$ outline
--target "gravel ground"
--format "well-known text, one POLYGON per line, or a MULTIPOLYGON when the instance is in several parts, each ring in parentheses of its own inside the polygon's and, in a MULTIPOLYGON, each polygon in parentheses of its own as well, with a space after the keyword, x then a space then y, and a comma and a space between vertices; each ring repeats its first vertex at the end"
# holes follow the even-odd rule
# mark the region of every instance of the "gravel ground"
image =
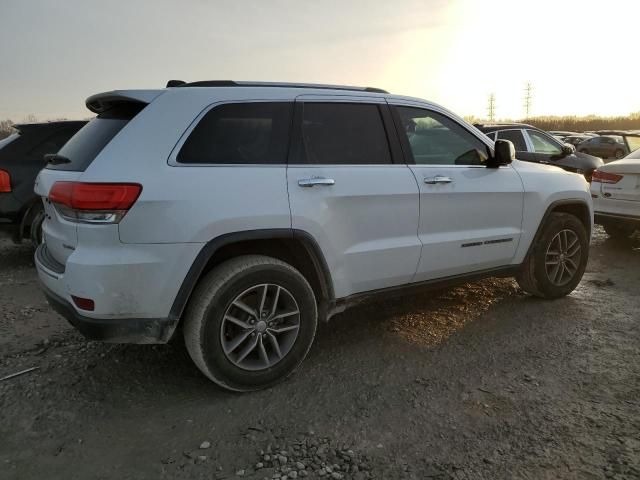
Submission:
POLYGON ((588 270, 579 288, 567 298, 547 303, 524 295, 510 279, 489 280, 419 296, 354 308, 322 325, 308 359, 287 382, 266 391, 241 395, 223 392, 197 372, 181 344, 156 346, 110 345, 87 342, 49 308, 38 289, 29 248, 0 241, 0 377, 36 366, 34 371, 0 382, 0 479, 180 479, 265 478, 424 479, 639 479, 640 471, 640 241, 615 243, 598 229, 593 242, 588 270))

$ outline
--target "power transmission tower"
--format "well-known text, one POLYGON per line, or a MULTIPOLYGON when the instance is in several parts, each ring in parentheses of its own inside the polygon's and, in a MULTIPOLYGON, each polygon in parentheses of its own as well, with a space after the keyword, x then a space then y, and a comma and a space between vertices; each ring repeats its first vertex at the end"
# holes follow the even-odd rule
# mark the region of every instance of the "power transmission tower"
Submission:
POLYGON ((529 118, 532 106, 533 90, 532 84, 528 81, 525 86, 524 99, 524 103, 525 119, 529 118))
POLYGON ((492 93, 489 95, 488 104, 488 118, 490 122, 495 122, 495 95, 496 94, 492 93))

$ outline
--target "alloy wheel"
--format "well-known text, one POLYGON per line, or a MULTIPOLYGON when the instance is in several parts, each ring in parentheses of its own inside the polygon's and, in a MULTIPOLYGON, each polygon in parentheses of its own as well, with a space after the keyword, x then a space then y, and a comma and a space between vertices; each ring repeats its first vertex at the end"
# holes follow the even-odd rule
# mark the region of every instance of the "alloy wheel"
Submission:
POLYGON ((300 311, 294 296, 285 288, 275 284, 261 284, 252 287, 239 294, 229 305, 222 320, 220 336, 223 351, 227 359, 236 366, 245 370, 256 371, 270 368, 282 360, 291 350, 296 340, 300 327, 300 311))
POLYGON ((580 242, 576 233, 568 229, 564 229, 557 233, 553 238, 548 246, 545 258, 545 266, 548 279, 556 286, 564 286, 572 280, 578 271, 582 252, 580 242))

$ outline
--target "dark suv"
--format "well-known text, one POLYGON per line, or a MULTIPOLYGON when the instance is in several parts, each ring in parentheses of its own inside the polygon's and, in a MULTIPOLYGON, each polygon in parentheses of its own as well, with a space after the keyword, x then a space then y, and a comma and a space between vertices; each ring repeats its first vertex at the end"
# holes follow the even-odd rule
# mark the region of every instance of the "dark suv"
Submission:
POLYGON ((0 229, 9 233, 15 242, 19 242, 24 238, 31 238, 35 243, 39 243, 41 236, 41 226, 43 215, 43 208, 41 200, 34 192, 34 184, 36 176, 45 165, 44 155, 55 153, 81 128, 85 125, 86 121, 57 121, 53 122, 14 125, 15 132, 7 138, 0 140, 0 229))
POLYGON ((594 171, 604 164, 603 159, 580 152, 576 152, 572 145, 565 144, 546 132, 529 125, 515 123, 511 124, 474 125, 493 140, 502 139, 511 141, 515 145, 517 158, 524 161, 555 165, 571 172, 583 174, 589 183, 594 171))

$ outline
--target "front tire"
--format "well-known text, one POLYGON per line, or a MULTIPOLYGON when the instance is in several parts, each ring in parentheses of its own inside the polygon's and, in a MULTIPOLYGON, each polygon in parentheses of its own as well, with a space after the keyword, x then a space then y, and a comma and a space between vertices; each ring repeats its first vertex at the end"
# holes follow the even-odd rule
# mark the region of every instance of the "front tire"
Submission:
POLYGON ((304 276, 290 265, 275 258, 256 255, 236 257, 220 265, 207 274, 197 286, 188 305, 184 321, 184 334, 186 346, 193 361, 206 376, 223 388, 234 391, 251 391, 266 388, 283 380, 295 370, 306 356, 313 342, 317 325, 317 308, 314 293, 304 276))
POLYGON ((573 291, 579 283, 585 271, 588 258, 589 241, 585 227, 580 220, 571 214, 563 213, 551 213, 531 253, 527 256, 519 273, 516 278, 521 288, 532 295, 549 299, 559 298, 567 295, 573 291))

